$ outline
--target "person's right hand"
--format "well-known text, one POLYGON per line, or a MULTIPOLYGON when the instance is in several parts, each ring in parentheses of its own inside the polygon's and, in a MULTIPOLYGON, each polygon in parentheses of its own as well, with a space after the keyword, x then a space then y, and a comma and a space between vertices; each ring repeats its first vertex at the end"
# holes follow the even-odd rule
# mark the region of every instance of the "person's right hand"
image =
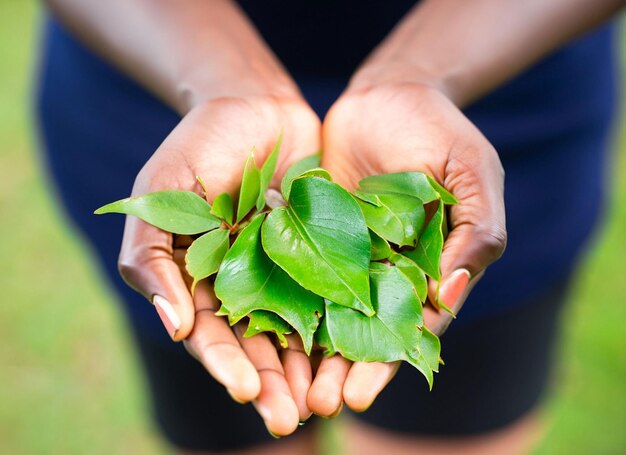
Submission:
MULTIPOLYGON (((153 303, 169 334, 175 341, 184 340, 189 352, 200 361, 214 378, 226 387, 233 399, 242 402, 253 401, 269 430, 276 435, 285 435, 295 431, 299 421, 310 417, 310 412, 306 404, 306 397, 311 381, 311 364, 301 350, 291 349, 279 353, 268 337, 262 335, 243 339, 241 327, 229 327, 226 318, 214 316, 219 304, 206 280, 198 285, 193 299, 185 281, 184 271, 179 266, 184 255, 185 241, 129 215, 126 222, 119 262, 120 272, 127 283, 141 293, 153 303)), ((196 180, 197 175, 204 181, 208 200, 227 190, 234 197, 241 182, 244 164, 253 145, 257 164, 261 165, 272 149, 282 128, 284 136, 276 172, 272 186, 276 187, 290 163, 320 150, 320 121, 301 98, 251 97, 247 98, 221 98, 204 103, 188 112, 138 174, 132 192, 133 196, 166 189, 189 190, 202 194, 202 189, 196 180)))

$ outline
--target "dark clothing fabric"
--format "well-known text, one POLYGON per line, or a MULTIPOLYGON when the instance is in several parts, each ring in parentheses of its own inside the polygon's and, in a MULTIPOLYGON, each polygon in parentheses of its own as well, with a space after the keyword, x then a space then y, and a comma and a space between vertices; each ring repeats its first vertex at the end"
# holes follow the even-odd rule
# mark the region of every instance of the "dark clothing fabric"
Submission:
POLYGON ((134 331, 135 338, 147 377, 150 402, 158 427, 170 443, 181 448, 208 452, 231 451, 251 447, 258 444, 274 441, 252 404, 241 405, 235 402, 221 385, 210 376, 201 364, 192 358, 180 344, 173 346, 157 341, 143 331, 134 331))
POLYGON ((268 44, 296 77, 305 75, 318 79, 331 79, 345 83, 359 64, 417 2, 413 0, 392 0, 384 3, 374 0, 340 0, 297 1, 273 0, 261 2, 253 0, 239 0, 238 2, 253 22, 268 44))
POLYGON ((567 296, 568 279, 563 279, 539 295, 521 305, 469 324, 453 326, 441 337, 444 364, 436 375, 432 391, 428 390, 419 372, 407 364, 403 364, 397 374, 368 411, 358 416, 364 421, 393 432, 427 436, 468 436, 498 430, 514 422, 531 410, 543 396, 549 383, 554 343, 559 333, 559 315, 567 296))
MULTIPOLYGON (((367 412, 352 415, 363 422, 400 434, 458 437, 478 434, 503 428, 530 410, 541 398, 548 382, 554 341, 558 333, 558 315, 565 298, 566 281, 562 281, 535 299, 492 317, 465 326, 453 326, 442 336, 444 365, 436 376, 433 390, 429 391, 426 381, 417 370, 405 364, 367 412)), ((180 345, 174 351, 138 330, 136 335, 151 387, 152 403, 158 424, 166 437, 177 446, 189 449, 212 451, 235 450, 273 441, 252 405, 239 405, 232 400, 223 387, 211 378, 199 363, 192 359, 180 345)), ((316 418, 312 418, 301 431, 315 425, 316 418)))

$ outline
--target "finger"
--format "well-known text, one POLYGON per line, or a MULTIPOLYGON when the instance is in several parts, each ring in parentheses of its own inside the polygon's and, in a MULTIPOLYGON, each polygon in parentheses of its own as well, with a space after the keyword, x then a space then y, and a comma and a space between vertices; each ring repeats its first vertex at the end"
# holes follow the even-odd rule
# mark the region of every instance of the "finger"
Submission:
POLYGON ((226 319, 215 315, 217 301, 205 279, 197 284, 194 298, 197 308, 195 327, 184 343, 189 353, 202 363, 209 373, 219 382, 226 387, 229 393, 236 401, 243 402, 252 401, 259 395, 261 388, 259 375, 240 345, 226 319))
POLYGON ((299 420, 299 411, 292 395, 286 379, 284 370, 275 347, 269 338, 264 334, 258 334, 249 338, 242 337, 245 329, 241 323, 235 326, 235 332, 239 341, 248 357, 258 372, 261 383, 261 390, 254 403, 257 410, 263 419, 268 430, 273 434, 279 436, 285 436, 294 432, 298 426, 299 420))
POLYGON ((307 399, 307 403, 312 412, 323 417, 334 417, 340 413, 343 403, 343 387, 350 368, 351 362, 338 355, 332 357, 324 358, 321 362, 308 394, 307 399))
MULTIPOLYGON (((469 270, 461 268, 454 271, 449 275, 445 279, 441 285, 436 280, 428 278, 428 294, 430 302, 432 302, 434 308, 439 309, 442 305, 456 315, 461 308, 469 292, 470 283, 475 284, 478 278, 472 280, 469 270)), ((454 318, 446 311, 444 311, 450 318, 454 318)), ((482 276, 482 271, 479 275, 482 276)))
POLYGON ((506 244, 506 229, 504 199, 504 174, 495 150, 486 145, 484 153, 470 153, 466 150, 450 157, 445 170, 446 175, 444 184, 459 200, 459 204, 450 207, 450 233, 444 245, 441 260, 441 269, 443 277, 447 277, 457 270, 466 269, 473 278, 503 254, 506 244))
MULTIPOLYGON (((463 303, 470 283, 475 284, 477 278, 488 266, 503 254, 506 244, 506 225, 503 193, 504 175, 500 162, 494 149, 485 142, 479 153, 472 149, 464 149, 453 151, 445 167, 445 179, 443 183, 459 200, 459 204, 450 207, 450 232, 444 244, 440 263, 441 275, 441 285, 439 289, 439 300, 450 308, 456 308, 456 313, 463 303)), ((431 301, 436 303, 437 283, 431 280, 429 284, 429 296, 431 301)))
POLYGON ((283 366, 285 372, 285 376, 295 402, 298 408, 299 418, 300 421, 305 421, 311 416, 311 412, 307 404, 307 395, 312 382, 312 370, 311 363, 303 348, 302 341, 298 335, 288 335, 288 348, 281 351, 280 355, 283 366))
MULTIPOLYGON (((454 318, 460 311, 467 297, 475 285, 485 273, 482 272, 470 279, 469 272, 464 269, 460 269, 451 275, 440 289, 438 299, 439 304, 443 304, 452 311, 452 314, 446 311, 439 310, 429 306, 424 306, 424 322, 427 327, 438 336, 443 334, 452 322, 454 318)), ((437 282, 433 280, 429 280, 429 298, 432 301, 437 298, 436 293, 437 282)))
POLYGON ((350 369, 343 388, 343 398, 346 404, 353 410, 358 412, 362 412, 368 409, 382 390, 391 380, 399 368, 399 362, 384 363, 378 362, 355 362, 350 369))
POLYGON ((127 216, 121 250, 118 263, 120 273, 126 282, 137 291, 141 293, 153 303, 166 329, 173 340, 180 341, 188 336, 194 326, 194 305, 179 268, 173 260, 172 235, 131 216, 127 216))

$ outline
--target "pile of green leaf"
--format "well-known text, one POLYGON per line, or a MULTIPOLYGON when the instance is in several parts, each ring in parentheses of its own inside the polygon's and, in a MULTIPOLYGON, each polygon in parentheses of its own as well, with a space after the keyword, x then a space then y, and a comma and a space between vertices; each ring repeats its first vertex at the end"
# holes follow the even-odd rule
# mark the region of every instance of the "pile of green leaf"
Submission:
POLYGON ((423 373, 431 387, 440 359, 440 340, 424 326, 422 310, 427 298, 427 277, 440 280, 439 265, 445 230, 445 205, 458 202, 451 194, 424 173, 412 172, 371 176, 360 181, 358 190, 352 194, 334 182, 328 172, 320 168, 319 155, 308 157, 292 165, 282 180, 280 198, 276 190, 268 190, 277 162, 280 141, 261 168, 257 167, 252 152, 246 163, 236 209, 229 193, 220 194, 211 205, 195 193, 187 191, 160 191, 111 203, 97 210, 97 214, 116 212, 136 216, 157 227, 176 234, 197 236, 186 253, 186 268, 195 283, 215 274, 214 289, 222 304, 218 314, 227 317, 231 325, 248 317, 247 337, 262 332, 273 332, 284 347, 287 342, 285 335, 296 331, 302 339, 305 352, 310 353, 315 340, 330 355, 337 353, 352 361, 407 361, 423 373))

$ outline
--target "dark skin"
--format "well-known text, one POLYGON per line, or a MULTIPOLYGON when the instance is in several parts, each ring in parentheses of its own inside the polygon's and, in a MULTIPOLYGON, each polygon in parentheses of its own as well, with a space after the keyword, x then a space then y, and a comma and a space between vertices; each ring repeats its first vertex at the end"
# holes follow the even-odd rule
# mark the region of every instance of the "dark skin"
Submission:
MULTIPOLYGON (((324 165, 339 182, 351 187, 361 178, 372 174, 416 170, 427 172, 455 194, 461 203, 450 210, 451 232, 445 243, 441 266, 442 280, 440 299, 457 313, 471 288, 489 265, 501 255, 506 245, 506 231, 503 198, 503 170, 495 150, 459 109, 495 88, 553 49, 604 21, 625 5, 624 0, 604 0, 596 2, 573 0, 510 2, 499 0, 462 1, 456 0, 430 0, 419 3, 365 61, 353 77, 348 88, 331 109, 323 124, 324 165)), ((324 415, 337 412, 343 401, 356 410, 366 409, 397 371, 388 365, 356 363, 349 370, 344 359, 335 366, 334 387, 319 386, 324 379, 317 374, 309 394, 309 406, 315 412, 324 415)), ((440 335, 451 322, 450 314, 428 310, 425 323, 440 335)), ((435 285, 430 282, 430 296, 433 301, 435 285)))
MULTIPOLYGON (((461 203, 450 210, 451 230, 444 246, 441 265, 443 279, 439 298, 457 313, 464 300, 460 298, 469 284, 469 277, 478 277, 488 265, 500 256, 506 243, 506 235, 502 194, 504 175, 495 150, 482 135, 445 96, 436 90, 420 84, 401 83, 396 86, 388 85, 353 92, 342 97, 328 114, 324 126, 325 159, 323 164, 339 182, 353 188, 360 178, 368 175, 398 172, 419 169, 433 176, 454 193, 461 203), (371 114, 360 118, 352 114, 366 108, 371 114), (394 150, 393 159, 380 150, 394 150)), ((335 385, 344 382, 341 393, 329 394, 325 387, 319 387, 320 375, 316 377, 309 394, 309 405, 314 412, 325 415, 344 400, 354 411, 367 409, 377 394, 397 371, 388 364, 358 363, 351 367, 344 359, 332 359, 345 374, 336 378, 335 385), (379 386, 372 390, 367 385, 373 383, 379 386), (323 402, 325 407, 317 406, 317 402, 323 402), (332 398, 336 400, 331 407, 332 398)), ((427 325, 439 335, 443 332, 452 319, 450 315, 427 306, 425 316, 427 325)), ((435 302, 436 282, 430 282, 430 299, 435 302)))
MULTIPOLYGON (((235 400, 242 402, 253 401, 271 432, 282 435, 293 432, 300 421, 311 416, 305 401, 311 379, 311 366, 295 339, 290 344, 291 349, 280 353, 266 335, 245 339, 241 327, 229 328, 226 318, 214 316, 219 304, 205 280, 191 299, 183 263, 174 259, 184 257, 184 248, 175 249, 173 236, 137 219, 127 218, 120 258, 120 270, 126 281, 149 299, 159 296, 169 301, 180 318, 180 324, 169 324, 165 314, 164 322, 173 340, 184 340, 186 347, 228 391, 235 400)), ((201 104, 188 113, 138 174, 132 194, 141 194, 167 188, 185 189, 204 193, 194 176, 201 176, 206 186, 206 196, 210 201, 221 192, 228 191, 235 195, 241 181, 243 166, 249 152, 249 143, 257 144, 255 156, 261 163, 273 146, 281 127, 285 128, 284 143, 278 174, 282 174, 288 165, 319 147, 319 120, 301 100, 290 102, 269 97, 222 98, 201 104)))
MULTIPOLYGON (((529 0, 521 3, 498 0, 426 0, 414 8, 356 72, 349 87, 332 108, 322 124, 308 106, 290 77, 233 1, 223 0, 154 1, 150 0, 48 0, 51 9, 82 41, 133 77, 184 117, 143 168, 136 179, 133 196, 165 188, 201 191, 194 178, 197 174, 206 182, 209 201, 224 190, 235 194, 249 148, 255 145, 259 163, 268 155, 281 127, 285 136, 274 185, 293 161, 323 148, 323 164, 340 183, 352 188, 360 178, 373 174, 417 170, 429 173, 455 194, 461 203, 450 211, 451 230, 442 256, 441 300, 458 312, 468 291, 488 266, 502 254, 506 243, 502 168, 494 149, 459 109, 495 88, 553 49, 607 19, 624 5, 622 0, 529 0)), ((193 300, 177 262, 173 236, 131 217, 127 220, 120 260, 120 270, 128 283, 154 302, 173 340, 184 340, 188 349, 238 402, 254 401, 269 430, 278 435, 290 434, 312 412, 327 416, 338 414, 344 402, 357 411, 368 408, 396 371, 396 364, 352 363, 338 357, 323 360, 313 379, 311 363, 296 349, 279 353, 264 335, 247 340, 212 313, 218 304, 205 282, 193 300)), ((450 322, 450 315, 432 310, 427 315, 427 325, 440 334, 450 322)))

